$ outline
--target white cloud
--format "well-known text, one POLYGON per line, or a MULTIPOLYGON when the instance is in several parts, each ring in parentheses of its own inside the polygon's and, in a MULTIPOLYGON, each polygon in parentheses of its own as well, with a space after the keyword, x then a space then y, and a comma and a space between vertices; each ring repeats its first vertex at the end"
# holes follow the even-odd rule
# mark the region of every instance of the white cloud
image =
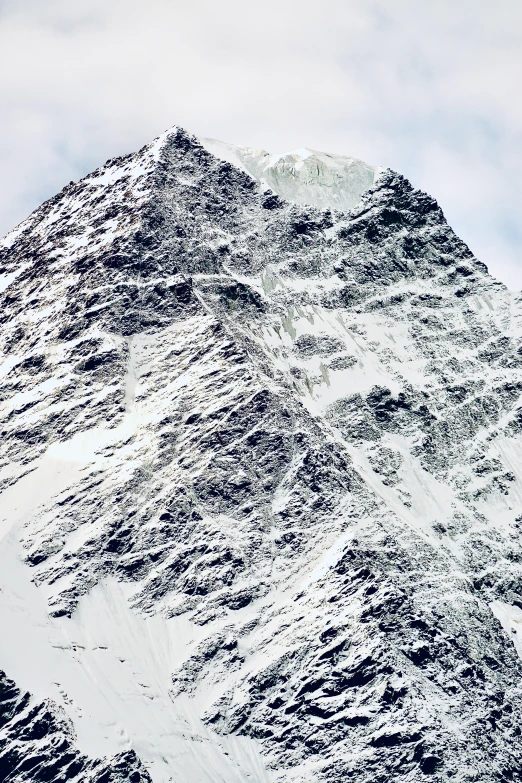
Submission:
POLYGON ((518 99, 521 64, 522 6, 515 0, 429 0, 423 4, 415 0, 325 0, 321 3, 267 0, 262 4, 224 0, 220 4, 207 0, 45 0, 0 0, 0 104, 3 110, 0 137, 0 234, 8 229, 69 180, 81 176, 108 157, 137 148, 172 124, 181 124, 195 133, 279 151, 304 145, 353 155, 398 169, 418 185, 437 197, 455 229, 492 271, 514 287, 522 287, 520 208, 522 105, 518 99))

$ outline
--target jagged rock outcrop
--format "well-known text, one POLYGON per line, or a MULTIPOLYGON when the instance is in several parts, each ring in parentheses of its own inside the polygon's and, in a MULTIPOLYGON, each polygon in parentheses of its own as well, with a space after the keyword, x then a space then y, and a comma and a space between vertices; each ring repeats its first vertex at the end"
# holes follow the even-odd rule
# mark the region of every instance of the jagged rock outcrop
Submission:
MULTIPOLYGON (((124 583, 130 613, 175 630, 176 641, 164 661, 170 682, 149 699, 179 722, 197 720, 205 748, 250 737, 264 761, 237 755, 235 769, 204 762, 208 781, 251 777, 301 781, 514 781, 522 779, 519 632, 521 614, 522 359, 519 298, 494 280, 447 224, 437 203, 391 170, 380 171, 351 212, 290 203, 242 170, 212 154, 194 137, 177 127, 135 154, 114 160, 49 201, 6 237, 0 250, 2 300, 1 457, 5 529, 35 593, 48 603, 50 629, 80 628, 89 596, 101 584, 124 583)), ((120 780, 148 780, 192 780, 188 771, 154 750, 154 737, 138 741, 126 724, 125 752, 94 778, 95 762, 75 748, 73 710, 56 700, 30 708, 52 716, 38 746, 27 745, 19 725, 8 717, 6 763, 26 765, 40 756, 47 776, 5 779, 63 780, 65 764, 78 764, 78 780, 120 780)), ((178 759, 196 740, 183 729, 178 759)), ((82 646, 68 646, 66 655, 82 664, 82 646)), ((127 635, 137 650, 142 630, 127 635)))

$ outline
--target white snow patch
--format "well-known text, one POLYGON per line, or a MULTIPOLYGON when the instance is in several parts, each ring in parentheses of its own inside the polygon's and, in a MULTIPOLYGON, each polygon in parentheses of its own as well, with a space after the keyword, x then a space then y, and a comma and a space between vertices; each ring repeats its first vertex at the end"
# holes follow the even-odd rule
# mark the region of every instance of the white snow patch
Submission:
POLYGON ((506 633, 513 643, 518 655, 522 660, 522 609, 496 600, 489 605, 494 616, 498 619, 506 633))
POLYGON ((30 223, 30 219, 28 218, 11 230, 5 237, 0 240, 0 247, 10 248, 14 243, 19 236, 29 227, 30 223))
POLYGON ((14 272, 0 275, 0 293, 3 293, 16 278, 20 273, 22 269, 18 269, 14 272))
POLYGON ((307 588, 313 583, 322 579, 338 562, 342 556, 345 549, 348 543, 353 540, 354 536, 353 530, 340 536, 335 542, 321 557, 319 561, 313 569, 299 585, 299 590, 303 590, 307 588))

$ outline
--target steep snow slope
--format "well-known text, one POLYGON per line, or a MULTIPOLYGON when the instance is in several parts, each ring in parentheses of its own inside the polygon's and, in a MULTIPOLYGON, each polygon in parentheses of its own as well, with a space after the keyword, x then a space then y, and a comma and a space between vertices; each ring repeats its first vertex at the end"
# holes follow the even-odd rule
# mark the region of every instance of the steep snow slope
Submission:
POLYGON ((520 780, 520 576, 522 375, 520 300, 493 279, 447 225, 436 203, 397 174, 320 153, 267 158, 265 153, 203 142, 176 127, 134 155, 116 159, 45 204, 2 241, 2 287, 0 570, 0 618, 8 632, 0 647, 0 779, 11 780, 243 781, 520 780))

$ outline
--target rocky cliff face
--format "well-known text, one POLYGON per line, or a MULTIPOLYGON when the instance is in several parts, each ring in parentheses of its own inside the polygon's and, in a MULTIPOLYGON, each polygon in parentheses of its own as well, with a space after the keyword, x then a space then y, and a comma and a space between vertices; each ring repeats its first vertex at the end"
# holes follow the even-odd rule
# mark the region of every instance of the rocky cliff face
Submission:
MULTIPOLYGON (((345 163, 324 157, 314 205, 292 203, 266 187, 266 170, 248 172, 229 162, 231 154, 175 128, 135 154, 116 159, 48 201, 2 241, 0 253, 1 327, 0 619, 6 639, 1 644, 0 780, 19 781, 299 781, 521 781, 521 693, 522 359, 520 299, 495 281, 451 230, 436 202, 392 170, 352 169, 344 197, 338 175, 345 163), (374 182, 350 211, 335 207, 361 187, 359 173, 374 182), (334 167, 335 194, 328 206, 329 166, 334 167)), ((294 161, 278 167, 272 187, 287 176, 282 194, 309 192, 310 182, 287 181, 303 169, 294 161)))

